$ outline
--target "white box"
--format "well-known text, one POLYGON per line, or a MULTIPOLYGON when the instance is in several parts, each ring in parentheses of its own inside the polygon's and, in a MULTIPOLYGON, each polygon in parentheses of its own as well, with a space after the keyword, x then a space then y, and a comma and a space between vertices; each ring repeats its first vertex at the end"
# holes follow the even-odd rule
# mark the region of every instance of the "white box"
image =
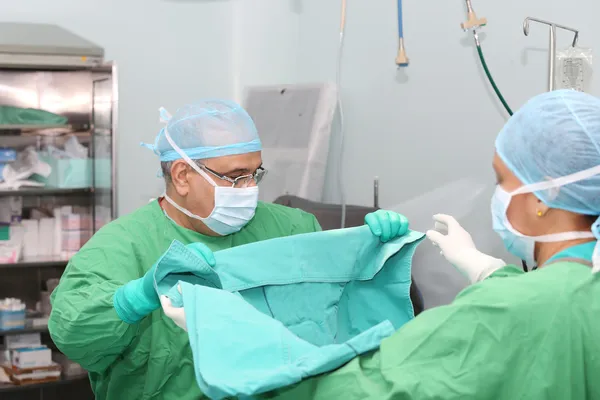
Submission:
POLYGON ((38 256, 49 256, 53 255, 54 249, 55 220, 54 218, 43 218, 39 220, 38 247, 38 256))
POLYGON ((62 221, 61 208, 55 208, 54 211, 55 224, 54 227, 54 240, 53 244, 52 255, 58 256, 61 254, 62 246, 62 221))
POLYGON ((39 234, 39 224, 38 220, 22 220, 21 224, 24 228, 25 233, 23 241, 23 254, 25 258, 32 258, 38 256, 39 234))
POLYGON ((45 367, 52 365, 52 350, 44 346, 41 347, 17 349, 11 350, 11 362, 14 367, 22 369, 45 367))
POLYGON ((30 333, 28 334, 23 334, 9 335, 5 337, 5 345, 7 349, 32 348, 41 347, 41 333, 30 333))

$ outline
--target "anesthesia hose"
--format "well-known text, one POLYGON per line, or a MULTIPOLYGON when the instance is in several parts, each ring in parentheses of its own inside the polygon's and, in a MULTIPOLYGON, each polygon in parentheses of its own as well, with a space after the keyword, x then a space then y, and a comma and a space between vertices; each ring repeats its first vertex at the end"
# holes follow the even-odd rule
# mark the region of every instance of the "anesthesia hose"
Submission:
POLYGON ((474 37, 477 50, 480 60, 487 77, 495 92, 504 107, 510 116, 512 116, 513 112, 507 103, 496 84, 490 72, 484 57, 477 33, 474 31, 474 37))

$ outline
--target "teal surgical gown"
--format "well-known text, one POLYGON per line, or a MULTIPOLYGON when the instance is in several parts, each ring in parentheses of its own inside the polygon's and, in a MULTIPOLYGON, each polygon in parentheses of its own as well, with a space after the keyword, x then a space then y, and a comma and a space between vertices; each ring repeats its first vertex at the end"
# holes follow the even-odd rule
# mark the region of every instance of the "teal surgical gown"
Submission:
POLYGON ((154 276, 157 293, 166 294, 176 307, 183 307, 196 369, 196 379, 202 391, 213 399, 252 396, 299 382, 302 378, 337 369, 356 356, 377 349, 383 338, 391 336, 395 330, 415 317, 410 297, 411 261, 417 246, 425 237, 422 233, 411 231, 384 244, 367 226, 307 234, 259 242, 217 252, 215 267, 208 266, 194 244, 185 246, 175 241, 157 263, 154 276))
POLYGON ((600 393, 600 274, 592 275, 590 266, 566 257, 592 258, 593 242, 572 248, 542 268, 526 274, 517 266, 506 266, 484 281, 469 287, 459 294, 452 304, 428 310, 383 341, 379 350, 356 358, 337 371, 310 379, 281 391, 268 394, 264 398, 304 400, 361 399, 394 400, 417 399, 504 399, 508 400, 527 399, 599 399, 600 393))
POLYGON ((79 363, 90 372, 91 383, 97 399, 166 399, 189 400, 203 398, 196 382, 191 350, 187 333, 179 328, 159 309, 137 324, 130 325, 120 320, 113 306, 113 296, 117 288, 145 274, 175 239, 184 244, 202 242, 215 251, 273 238, 318 231, 320 227, 314 216, 298 210, 276 205, 259 203, 254 219, 238 233, 223 237, 208 237, 179 226, 165 216, 158 202, 154 201, 131 214, 120 218, 100 230, 69 263, 57 289, 52 294, 52 312, 49 322, 50 333, 57 347, 70 359, 79 363))

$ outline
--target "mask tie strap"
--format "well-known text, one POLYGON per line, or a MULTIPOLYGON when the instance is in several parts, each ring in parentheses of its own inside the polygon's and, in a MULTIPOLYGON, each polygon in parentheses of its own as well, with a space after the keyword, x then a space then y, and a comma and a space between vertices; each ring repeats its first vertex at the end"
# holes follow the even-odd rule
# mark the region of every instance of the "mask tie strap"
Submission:
MULTIPOLYGON (((511 193, 511 196, 526 193, 531 193, 561 187, 573 183, 584 180, 593 176, 600 174, 600 165, 594 167, 565 176, 558 178, 546 181, 523 186, 511 193)), ((593 265, 592 272, 595 273, 600 272, 600 216, 591 226, 592 232, 572 232, 570 236, 572 239, 581 238, 595 238, 597 241, 592 258, 593 265)), ((545 235, 535 239, 548 239, 554 235, 545 235)))
POLYGON ((596 175, 600 174, 600 165, 565 176, 558 178, 546 181, 523 186, 510 193, 512 195, 527 193, 531 193, 554 188, 560 187, 586 179, 596 175))
POLYGON ((593 266, 592 271, 594 273, 600 272, 600 218, 599 216, 592 225, 592 232, 597 241, 593 254, 592 259, 593 266))
MULTIPOLYGON (((161 133, 164 133, 165 137, 171 146, 192 168, 202 176, 214 187, 218 186, 211 177, 207 174, 192 160, 189 157, 172 139, 168 131, 167 125, 161 131, 161 133)), ((167 124, 172 117, 170 113, 163 107, 159 107, 160 118, 160 122, 167 124)))
POLYGON ((214 187, 218 186, 210 176, 204 171, 192 160, 189 157, 171 138, 167 128, 165 126, 164 131, 165 137, 174 150, 197 172, 202 176, 214 187))
POLYGON ((203 223, 206 219, 192 213, 188 210, 184 208, 179 205, 165 193, 163 195, 166 201, 179 211, 190 218, 196 219, 202 221, 203 223))

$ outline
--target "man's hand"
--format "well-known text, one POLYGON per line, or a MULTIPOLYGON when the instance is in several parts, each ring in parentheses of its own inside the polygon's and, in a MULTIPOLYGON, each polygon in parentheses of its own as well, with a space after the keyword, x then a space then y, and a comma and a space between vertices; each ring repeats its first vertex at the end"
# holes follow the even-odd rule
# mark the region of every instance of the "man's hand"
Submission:
POLYGON ((381 242, 387 242, 395 238, 405 235, 408 231, 409 223, 407 218, 400 214, 391 211, 379 210, 375 212, 367 214, 365 218, 365 222, 369 227, 374 235, 380 238, 381 242))
MULTIPOLYGON (((163 310, 167 316, 173 320, 175 324, 187 332, 187 327, 185 315, 185 311, 183 307, 179 308, 173 307, 170 299, 166 296, 160 296, 160 300, 163 310)), ((178 285, 178 290, 181 294, 181 287, 182 286, 178 285)))

